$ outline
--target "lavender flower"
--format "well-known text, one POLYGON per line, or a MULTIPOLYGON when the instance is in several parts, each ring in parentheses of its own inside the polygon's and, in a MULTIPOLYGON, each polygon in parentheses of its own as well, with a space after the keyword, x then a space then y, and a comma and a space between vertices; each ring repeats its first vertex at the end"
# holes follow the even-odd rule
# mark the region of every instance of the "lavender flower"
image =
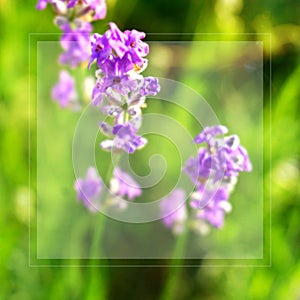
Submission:
POLYGON ((145 43, 140 40, 145 37, 145 33, 136 31, 136 30, 122 32, 117 26, 116 24, 111 22, 110 25, 110 29, 104 33, 104 35, 94 34, 94 40, 91 45, 92 47, 92 53, 90 61, 90 65, 96 58, 99 69, 104 64, 110 59, 113 52, 121 59, 125 57, 128 62, 131 66, 131 69, 133 69, 135 64, 140 65, 144 63, 144 58, 149 52, 149 46, 145 43))
POLYGON ((142 191, 138 183, 127 173, 123 171, 118 167, 116 167, 113 173, 113 177, 110 182, 110 189, 111 193, 118 196, 124 198, 126 196, 128 200, 132 200, 142 194, 142 191))
POLYGON ((48 3, 54 5, 56 5, 61 2, 65 2, 64 1, 54 0, 39 0, 36 6, 36 7, 38 10, 42 10, 45 9, 48 3))
POLYGON ((48 0, 39 0, 36 6, 36 7, 38 10, 42 10, 45 9, 48 3, 52 3, 54 1, 48 0))
POLYGON ((143 57, 147 56, 149 52, 149 45, 141 41, 146 36, 144 32, 140 32, 136 30, 128 31, 127 29, 123 34, 114 23, 110 23, 111 30, 111 34, 112 38, 110 40, 110 45, 118 55, 121 59, 126 53, 129 55, 130 59, 133 64, 141 65, 143 62, 143 57))
POLYGON ((92 14, 93 15, 92 19, 95 20, 103 19, 106 17, 107 9, 105 0, 39 0, 36 6, 37 10, 42 10, 46 8, 47 4, 50 3, 56 11, 56 12, 60 14, 66 14, 67 9, 71 9, 77 6, 80 8, 75 11, 76 13, 75 18, 92 14))
MULTIPOLYGON (((115 124, 124 124, 126 117, 126 115, 137 120, 141 120, 141 115, 142 111, 141 110, 145 105, 145 97, 141 97, 139 94, 131 93, 130 98, 122 95, 113 89, 112 88, 108 88, 105 93, 105 104, 102 109, 103 112, 109 116, 115 118, 115 124)), ((102 102, 103 96, 97 95, 99 94, 94 94, 95 90, 94 88, 93 92, 94 98, 94 102, 98 101, 102 102)), ((139 130, 140 126, 134 126, 139 130)), ((101 91, 96 91, 99 92, 101 91)))
POLYGON ((75 82, 74 80, 66 70, 61 70, 59 78, 59 82, 53 87, 52 92, 52 98, 63 108, 70 106, 76 109, 78 96, 75 90, 75 82))
POLYGON ((101 131, 108 136, 114 137, 114 140, 106 140, 100 143, 100 147, 105 150, 112 151, 118 151, 122 149, 129 153, 133 153, 136 149, 140 149, 146 145, 147 141, 146 139, 142 137, 137 135, 138 127, 134 126, 133 122, 129 122, 124 124, 118 124, 112 127, 104 122, 100 124, 101 131))
POLYGON ((140 149, 146 145, 147 141, 145 138, 141 137, 136 134, 137 132, 136 128, 134 127, 129 123, 123 125, 121 124, 115 125, 113 129, 113 133, 115 136, 114 142, 114 146, 119 149, 122 149, 129 153, 133 153, 136 149, 140 149))
POLYGON ((206 142, 209 144, 210 144, 212 140, 211 139, 217 135, 227 134, 228 130, 225 126, 219 125, 218 126, 206 127, 203 130, 200 134, 196 136, 194 140, 196 142, 194 143, 200 144, 204 142, 206 142))
POLYGON ((108 34, 107 32, 103 35, 97 34, 97 33, 93 36, 91 44, 91 54, 89 64, 89 68, 90 66, 95 59, 99 68, 111 57, 112 53, 112 49, 109 45, 108 40, 108 34))
POLYGON ((36 6, 37 9, 39 10, 43 10, 46 8, 48 3, 51 4, 56 13, 60 15, 64 14, 67 12, 67 8, 66 4, 64 0, 39 0, 36 6))
POLYGON ((180 233, 183 231, 185 223, 187 219, 187 210, 185 204, 185 196, 186 196, 184 191, 180 189, 176 189, 168 196, 161 200, 160 205, 160 211, 163 223, 167 227, 172 229, 174 233, 180 233))
POLYGON ((136 149, 140 149, 146 144, 147 140, 138 135, 137 132, 141 125, 141 120, 142 108, 145 107, 145 96, 150 95, 154 95, 159 92, 160 87, 157 78, 151 77, 144 78, 140 73, 148 63, 144 57, 149 53, 149 48, 147 44, 141 41, 145 37, 144 33, 135 30, 122 32, 115 23, 110 23, 110 29, 106 31, 103 35, 95 34, 91 46, 91 57, 89 63, 89 67, 95 59, 99 68, 96 72, 97 81, 92 93, 92 101, 95 106, 102 105, 102 111, 109 116, 114 118, 114 126, 110 127, 107 123, 102 123, 100 127, 104 134, 113 139, 103 141, 100 146, 106 150, 120 151, 122 149, 129 153, 133 153, 136 149))
POLYGON ((64 32, 61 38, 61 45, 65 51, 60 57, 60 62, 63 64, 67 64, 72 67, 76 67, 80 63, 88 61, 90 55, 88 49, 90 41, 90 32, 92 31, 92 27, 90 23, 79 21, 81 20, 75 20, 74 24, 75 28, 72 28, 69 22, 61 22, 60 29, 64 32))
POLYGON ((140 93, 142 96, 146 96, 150 95, 155 96, 160 90, 160 86, 158 80, 158 78, 154 77, 145 77, 144 80, 143 85, 140 91, 140 93))
POLYGON ((86 174, 86 178, 85 179, 79 178, 75 181, 74 187, 77 193, 77 196, 80 201, 82 201, 85 206, 90 210, 94 212, 98 210, 100 202, 99 198, 98 198, 101 192, 102 188, 102 182, 99 176, 98 175, 97 171, 94 167, 90 167, 87 172, 86 174))
POLYGON ((103 97, 107 94, 106 92, 109 88, 114 90, 120 94, 124 96, 133 91, 137 88, 137 80, 133 79, 127 74, 128 70, 128 60, 116 58, 113 60, 107 61, 105 65, 105 72, 97 72, 97 77, 98 77, 95 88, 94 87, 92 98, 94 104, 97 105, 102 102, 103 97))
POLYGON ((93 0, 95 1, 91 1, 90 6, 95 12, 94 16, 94 20, 103 19, 106 17, 107 9, 106 3, 105 0, 93 0))
POLYGON ((231 205, 229 202, 229 196, 233 189, 237 181, 237 177, 241 171, 245 171, 249 172, 253 169, 246 150, 240 144, 238 136, 234 135, 218 139, 218 135, 227 134, 228 130, 225 126, 217 126, 207 127, 193 140, 198 144, 205 143, 207 148, 200 147, 197 158, 192 157, 187 162, 184 170, 195 184, 197 190, 191 196, 190 206, 197 211, 197 218, 206 221, 215 227, 219 228, 223 226, 224 218, 225 214, 231 210, 231 205))

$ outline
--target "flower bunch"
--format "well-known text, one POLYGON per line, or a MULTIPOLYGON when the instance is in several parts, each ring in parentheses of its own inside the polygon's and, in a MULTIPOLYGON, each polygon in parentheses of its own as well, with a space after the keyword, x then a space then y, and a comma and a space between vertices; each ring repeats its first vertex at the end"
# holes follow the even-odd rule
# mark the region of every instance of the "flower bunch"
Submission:
POLYGON ((52 6, 56 14, 63 15, 71 15, 75 18, 84 16, 88 21, 94 21, 100 19, 105 19, 107 9, 105 0, 39 0, 36 6, 37 10, 41 10, 45 9, 48 3, 52 6), (71 11, 72 8, 75 11, 71 11))
POLYGON ((61 45, 65 52, 60 57, 60 63, 75 67, 89 59, 89 52, 90 34, 92 31, 92 27, 90 23, 92 21, 105 18, 106 14, 106 4, 104 0, 90 0, 76 1, 68 0, 70 1, 58 0, 39 0, 36 7, 40 10, 46 8, 47 3, 51 4, 56 14, 55 23, 62 31, 61 45))
POLYGON ((75 110, 77 109, 78 105, 78 95, 75 88, 75 81, 73 77, 65 70, 61 70, 60 73, 59 78, 59 82, 53 87, 52 92, 52 98, 59 103, 59 105, 63 108, 70 106, 75 110))
MULTIPOLYGON (((40 10, 45 8, 49 2, 56 14, 55 23, 62 30, 61 45, 64 51, 59 58, 59 62, 72 68, 84 65, 90 68, 95 61, 97 68, 91 94, 91 101, 95 107, 99 107, 109 120, 99 122, 99 127, 102 133, 109 138, 101 142, 100 147, 105 150, 117 153, 125 152, 132 153, 146 145, 147 140, 138 133, 142 123, 142 109, 146 107, 146 97, 155 96, 160 90, 158 78, 150 76, 145 78, 142 73, 147 67, 148 63, 149 45, 143 41, 146 36, 144 32, 133 30, 121 31, 115 23, 109 23, 110 28, 103 34, 96 33, 91 40, 90 34, 92 30, 91 21, 102 19, 106 16, 106 7, 105 0, 39 0, 36 7, 40 10)), ((245 171, 250 172, 252 168, 247 151, 241 145, 237 135, 223 136, 229 131, 224 125, 206 127, 195 137, 194 142, 200 146, 197 157, 192 157, 187 161, 183 170, 190 178, 194 184, 195 190, 190 196, 189 207, 185 206, 186 192, 178 188, 160 201, 160 209, 162 221, 166 227, 170 228, 176 233, 182 232, 187 224, 203 233, 207 232, 209 225, 218 228, 223 227, 225 215, 231 210, 229 198, 236 184, 240 172, 245 171)), ((90 211, 94 212, 104 205, 123 209, 127 207, 127 203, 124 199, 131 201, 142 194, 141 186, 128 174, 119 167, 115 166, 109 185, 108 193, 103 194, 103 183, 94 167, 89 167, 85 178, 76 179, 74 186, 77 193, 77 197, 90 211)), ((75 88, 75 81, 66 70, 61 70, 59 83, 52 90, 52 98, 59 103, 61 107, 78 107, 78 95, 75 88)))
POLYGON ((95 60, 98 68, 96 72, 96 84, 93 90, 92 97, 93 104, 96 106, 102 105, 102 109, 105 114, 114 119, 112 126, 105 122, 100 123, 100 130, 112 139, 106 140, 100 144, 103 149, 117 151, 124 150, 129 153, 133 153, 137 149, 141 148, 147 143, 146 139, 136 135, 141 125, 142 116, 142 109, 145 105, 146 96, 155 95, 159 92, 160 88, 157 77, 144 77, 140 74, 147 66, 147 59, 145 59, 149 52, 149 45, 141 40, 145 37, 145 33, 134 30, 127 30, 123 32, 119 29, 115 23, 110 23, 110 29, 106 31, 103 35, 95 34, 91 46, 91 57, 89 67, 95 60))
MULTIPOLYGON (((194 217, 190 224, 204 232, 209 224, 217 228, 223 227, 225 213, 231 212, 231 205, 229 201, 229 197, 236 184, 239 173, 243 171, 251 172, 252 166, 245 148, 241 146, 240 141, 237 135, 226 136, 222 138, 218 136, 228 133, 228 129, 224 126, 220 125, 219 126, 205 127, 201 133, 195 137, 194 142, 197 144, 204 144, 205 148, 200 146, 197 157, 192 157, 187 161, 183 171, 188 175, 195 185, 196 191, 191 194, 189 203, 194 217)), ((169 206, 177 207, 174 212, 165 217, 163 221, 168 227, 172 227, 175 231, 179 231, 174 226, 178 226, 178 222, 182 228, 185 218, 183 218, 185 207, 177 205, 178 201, 182 203, 183 193, 176 192, 164 201, 167 201, 169 206), (172 222, 167 221, 172 219, 172 222)), ((165 214, 167 204, 161 205, 161 211, 165 214)))
POLYGON ((101 203, 100 198, 103 188, 103 183, 101 179, 98 175, 97 171, 94 167, 90 167, 87 171, 85 178, 80 178, 76 179, 74 186, 77 193, 77 197, 91 212, 95 212, 100 209, 101 205, 104 205, 116 207, 120 209, 125 209, 127 205, 126 201, 121 200, 125 198, 130 201, 142 194, 139 184, 127 173, 120 169, 122 168, 116 167, 114 170, 112 179, 110 180, 109 189, 109 193, 106 198, 105 202, 101 203))
MULTIPOLYGON (((36 7, 39 11, 45 9, 48 3, 52 6, 56 16, 54 22, 60 29, 62 33, 60 40, 61 46, 64 52, 60 55, 59 60, 60 64, 74 68, 87 63, 90 57, 89 47, 90 43, 90 36, 93 28, 90 22, 105 18, 106 14, 106 5, 105 0, 39 0, 36 7)), ((68 101, 71 92, 66 90, 66 94, 61 93, 57 97, 57 92, 53 90, 52 95, 53 99, 63 108, 70 107, 73 109, 79 107, 79 100, 77 95, 77 103, 74 107, 73 101, 68 101)), ((62 70, 64 76, 60 75, 60 79, 56 86, 62 86, 65 82, 65 78, 71 77, 70 73, 66 70, 62 70)), ((72 93, 77 94, 75 87, 73 84, 74 87, 72 93)))

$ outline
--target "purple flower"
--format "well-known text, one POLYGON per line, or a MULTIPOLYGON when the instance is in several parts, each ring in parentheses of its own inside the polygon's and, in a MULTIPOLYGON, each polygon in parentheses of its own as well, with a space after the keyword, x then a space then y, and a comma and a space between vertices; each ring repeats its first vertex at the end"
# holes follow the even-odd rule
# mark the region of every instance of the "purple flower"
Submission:
POLYGON ((78 4, 85 4, 84 10, 88 13, 91 9, 92 10, 94 11, 94 15, 93 19, 96 20, 100 19, 104 19, 106 15, 107 9, 105 0, 82 0, 84 1, 76 0, 69 0, 68 3, 67 7, 70 8, 72 8, 78 4))
POLYGON ((237 149, 232 151, 228 151, 226 158, 227 166, 227 170, 229 170, 237 173, 238 172, 245 171, 249 172, 252 171, 252 165, 249 159, 249 157, 246 149, 240 145, 239 145, 237 149))
POLYGON ((212 138, 217 135, 227 134, 228 130, 225 126, 219 125, 218 126, 206 127, 203 130, 200 134, 196 136, 194 140, 196 142, 194 143, 200 144, 204 142, 208 142, 210 143, 212 138))
POLYGON ((129 71, 128 64, 128 60, 126 59, 115 58, 114 60, 110 60, 106 62, 105 66, 103 67, 104 71, 105 77, 102 78, 102 85, 103 85, 107 88, 109 87, 115 90, 122 95, 125 95, 132 91, 134 91, 137 87, 137 82, 135 79, 131 79, 129 75, 126 73, 129 71))
POLYGON ((89 69, 91 64, 95 59, 97 62, 98 67, 100 67, 110 58, 112 54, 112 50, 110 46, 109 46, 107 34, 102 35, 95 33, 92 39, 91 46, 91 55, 89 63, 89 69))
POLYGON ((146 36, 144 32, 140 32, 136 30, 131 31, 127 30, 123 33, 117 26, 115 23, 111 22, 110 25, 110 32, 109 43, 111 47, 116 53, 118 57, 123 58, 127 53, 131 62, 134 64, 140 65, 144 63, 143 59, 149 52, 149 47, 147 43, 140 41, 146 36))
POLYGON ((229 132, 225 126, 220 125, 218 126, 207 127, 193 140, 199 144, 204 143, 207 147, 201 147, 196 158, 192 157, 188 160, 183 170, 189 175, 196 187, 196 191, 191 196, 191 200, 190 204, 192 208, 196 210, 198 219, 204 220, 219 229, 223 224, 225 213, 230 211, 231 207, 230 203, 228 202, 229 196, 233 189, 237 181, 237 177, 241 171, 251 171, 252 167, 246 150, 240 145, 240 141, 237 135, 233 135, 221 138, 215 137, 229 132))
POLYGON ((114 126, 113 129, 113 133, 115 136, 114 143, 114 147, 118 149, 122 149, 129 153, 133 153, 136 149, 140 149, 146 145, 147 141, 146 139, 142 137, 137 135, 137 129, 129 123, 125 124, 119 124, 114 126))
POLYGON ((56 12, 56 13, 61 14, 65 14, 67 10, 66 4, 64 0, 39 0, 36 6, 36 8, 39 10, 41 10, 45 9, 48 3, 52 5, 56 12))
POLYGON ((130 56, 133 63, 139 65, 143 63, 143 57, 147 56, 149 52, 149 47, 147 43, 140 41, 145 38, 146 34, 144 32, 140 32, 136 30, 132 30, 132 31, 127 30, 123 33, 127 36, 125 45, 127 46, 127 52, 130 56))
POLYGON ((79 0, 68 0, 68 5, 67 6, 68 8, 72 8, 76 5, 78 4, 79 0))
POLYGON ((207 186, 203 185, 201 185, 197 190, 196 192, 192 193, 190 201, 190 205, 192 208, 199 209, 204 209, 207 207, 211 207, 214 202, 223 201, 224 201, 228 200, 229 196, 229 192, 225 187, 221 187, 219 188, 216 186, 211 189, 213 190, 210 190, 207 186))
POLYGON ((135 124, 136 120, 132 119, 132 120, 124 124, 118 124, 113 127, 104 122, 99 124, 101 130, 105 135, 110 136, 115 138, 112 140, 106 140, 100 143, 100 147, 105 150, 112 151, 118 151, 123 150, 130 154, 134 152, 138 149, 140 149, 146 145, 147 141, 146 139, 142 137, 137 135, 138 128, 135 124))
POLYGON ((196 185, 200 184, 208 178, 213 172, 213 158, 210 154, 208 150, 205 148, 200 148, 198 153, 198 157, 196 158, 192 157, 187 161, 185 166, 182 170, 187 173, 190 177, 193 183, 196 185))
POLYGON ((221 180, 223 177, 238 176, 238 173, 242 171, 251 171, 252 167, 247 152, 240 144, 238 136, 234 135, 223 138, 217 138, 214 136, 226 133, 227 127, 219 125, 221 126, 208 127, 204 128, 202 132, 198 135, 196 137, 194 141, 197 143, 201 143, 206 142, 207 148, 203 147, 199 149, 197 166, 191 165, 196 161, 193 157, 188 161, 186 166, 183 170, 190 176, 193 182, 197 183, 198 181, 203 182, 203 179, 207 179, 211 175, 213 176, 215 181, 221 180), (199 172, 196 176, 196 166, 199 172))
POLYGON ((160 87, 159 83, 158 78, 154 77, 146 77, 145 79, 144 77, 144 82, 142 88, 141 87, 140 93, 142 96, 146 96, 150 95, 154 96, 160 91, 160 87))
POLYGON ((121 58, 124 56, 128 49, 128 48, 125 43, 126 43, 126 35, 119 29, 115 23, 111 22, 109 23, 110 27, 110 30, 107 31, 108 36, 109 34, 109 39, 108 39, 110 47, 114 50, 117 56, 121 58))
POLYGON ((48 3, 52 3, 54 1, 48 0, 39 0, 36 6, 36 7, 38 10, 42 10, 45 9, 48 3))
POLYGON ((70 65, 72 68, 83 62, 87 62, 90 56, 88 49, 90 41, 90 32, 92 31, 92 27, 90 23, 84 22, 77 20, 73 23, 76 24, 74 30, 69 23, 64 23, 60 24, 60 28, 64 33, 61 38, 61 45, 65 51, 60 57, 60 63, 70 65))
POLYGON ((220 199, 215 196, 212 200, 212 201, 208 203, 208 205, 198 211, 198 213, 197 217, 208 222, 212 225, 217 228, 221 228, 223 226, 225 213, 227 213, 231 211, 231 205, 228 201, 220 199))
MULTIPOLYGON (((102 101, 104 94, 105 96, 105 104, 102 109, 103 112, 109 116, 115 118, 115 124, 123 124, 125 118, 124 114, 126 114, 133 119, 141 121, 141 108, 144 107, 145 97, 138 96, 131 93, 130 97, 122 95, 115 90, 109 87, 105 92, 100 95, 101 91, 100 89, 98 94, 93 94, 94 105, 96 105, 102 101)), ((139 130, 140 126, 134 126, 139 130)), ((95 88, 93 92, 97 90, 95 88)))
POLYGON ((123 171, 118 167, 117 166, 114 170, 113 174, 113 178, 110 183, 110 187, 111 193, 118 196, 124 198, 125 196, 129 200, 131 200, 141 195, 142 191, 138 183, 127 173, 123 171))
POLYGON ((93 16, 94 20, 103 19, 106 17, 107 9, 106 3, 105 0, 91 0, 89 4, 91 8, 95 11, 94 18, 93 16))
POLYGON ((66 70, 61 70, 59 78, 59 82, 53 87, 52 92, 52 98, 59 103, 59 105, 63 108, 67 107, 68 106, 76 104, 77 100, 77 94, 75 90, 75 84, 74 80, 69 74, 66 70))
POLYGON ((99 68, 103 68, 107 61, 112 59, 112 56, 122 59, 126 60, 127 67, 126 72, 130 69, 134 69, 136 65, 138 69, 145 63, 144 58, 149 52, 149 45, 141 41, 145 36, 145 33, 136 31, 136 30, 122 32, 117 26, 116 24, 111 22, 110 25, 110 29, 105 32, 103 36, 98 34, 94 35, 94 40, 91 44, 92 52, 90 61, 89 65, 96 59, 99 68))
POLYGON ((160 205, 160 212, 162 219, 162 221, 167 228, 172 228, 175 233, 179 233, 183 231, 185 222, 187 218, 187 212, 185 204, 185 198, 186 196, 184 191, 180 189, 176 189, 168 196, 161 200, 160 205))
POLYGON ((192 157, 190 157, 186 163, 184 168, 183 169, 184 172, 190 177, 192 181, 195 185, 198 183, 199 171, 199 167, 198 158, 192 157))
POLYGON ((96 211, 99 207, 100 202, 99 198, 98 198, 101 192, 102 188, 102 182, 99 176, 98 175, 97 171, 94 167, 90 167, 87 172, 86 174, 86 178, 85 179, 79 178, 75 181, 74 187, 77 192, 77 196, 89 210, 94 211, 96 211))

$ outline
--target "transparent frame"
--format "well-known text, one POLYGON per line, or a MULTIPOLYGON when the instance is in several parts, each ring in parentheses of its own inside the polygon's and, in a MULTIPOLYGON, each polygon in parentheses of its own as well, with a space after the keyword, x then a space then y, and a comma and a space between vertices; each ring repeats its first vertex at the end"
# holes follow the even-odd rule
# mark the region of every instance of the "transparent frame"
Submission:
MULTIPOLYGON (((182 100, 187 90, 194 90, 200 81, 199 89, 195 91, 203 101, 204 106, 206 102, 216 117, 201 121, 201 126, 210 125, 216 120, 229 127, 231 134, 236 133, 240 136, 242 145, 249 149, 249 154, 254 166, 254 172, 242 174, 231 200, 235 211, 239 212, 239 202, 235 200, 241 195, 246 195, 245 190, 255 192, 258 209, 249 207, 251 193, 242 204, 242 210, 251 215, 247 217, 238 213, 226 216, 224 229, 220 231, 213 230, 211 237, 202 237, 192 233, 186 238, 173 238, 160 221, 148 222, 144 225, 131 223, 127 224, 106 216, 105 228, 99 230, 109 248, 98 252, 94 250, 97 255, 88 253, 88 249, 82 249, 78 252, 65 252, 64 242, 72 248, 72 244, 81 245, 83 240, 94 232, 99 224, 103 223, 97 215, 91 215, 76 202, 76 194, 72 187, 76 176, 72 177, 72 156, 68 147, 63 151, 62 140, 68 140, 69 146, 73 144, 75 129, 82 115, 61 110, 45 96, 50 86, 57 82, 58 72, 63 66, 57 66, 56 80, 43 70, 52 68, 57 58, 54 53, 59 53, 59 42, 53 41, 54 35, 31 35, 29 44, 31 77, 30 82, 29 111, 36 119, 31 117, 30 154, 30 185, 36 188, 36 210, 31 209, 31 224, 29 229, 30 265, 53 265, 54 261, 64 262, 68 265, 127 265, 158 266, 162 265, 187 266, 198 265, 200 261, 202 266, 247 266, 252 265, 263 266, 270 265, 271 257, 270 239, 271 235, 270 218, 270 195, 263 189, 270 182, 263 182, 263 171, 270 166, 264 166, 264 155, 269 155, 270 150, 263 146, 269 144, 264 134, 263 105, 263 90, 271 87, 271 65, 268 70, 263 64, 263 41, 253 41, 251 35, 233 35, 234 41, 223 40, 226 35, 208 35, 194 35, 194 41, 188 41, 191 36, 186 35, 187 42, 176 42, 169 40, 176 37, 171 35, 151 35, 149 65, 152 76, 162 76, 157 73, 166 71, 160 64, 175 48, 182 56, 178 66, 174 66, 175 78, 169 75, 167 80, 176 81, 180 77, 179 86, 187 85, 188 80, 193 82, 190 86, 178 90, 182 100), (112 228, 119 232, 119 237, 126 237, 125 226, 130 231, 133 227, 140 228, 147 225, 152 226, 154 233, 161 229, 164 235, 155 240, 148 241, 145 246, 163 244, 164 254, 149 254, 146 249, 141 250, 136 247, 145 237, 131 244, 136 246, 126 251, 127 255, 122 256, 113 252, 123 244, 124 240, 117 238, 112 241, 107 233, 112 228), (249 86, 235 92, 235 111, 241 105, 240 112, 246 113, 244 118, 233 120, 228 116, 230 105, 226 104, 224 110, 219 109, 223 95, 226 100, 227 89, 231 93, 244 78, 249 86), (227 227, 233 232, 242 225, 237 236, 247 238, 247 232, 253 232, 257 235, 246 241, 228 241, 227 227), (190 254, 177 254, 183 243, 189 246, 195 244, 196 235, 201 248, 194 248, 190 254), (249 88, 255 88, 255 101, 248 107, 244 102, 248 95, 249 88), (81 219, 73 219, 66 223, 68 212, 75 209, 81 219), (239 132, 239 128, 245 128, 248 124, 256 128, 246 133, 239 132), (89 221, 86 236, 79 233, 84 223, 89 221), (192 81, 191 72, 196 72, 203 80, 192 81), (254 248, 249 252, 239 245, 247 244, 254 248), (249 176, 256 186, 246 186, 249 176), (57 187, 56 191, 46 189, 47 184, 57 187), (59 169, 64 159, 67 164, 63 171, 59 169), (55 224, 55 229, 51 228, 51 224, 57 223, 59 214, 62 223, 55 224), (67 177, 74 179, 63 184, 62 179, 67 177), (37 86, 37 98, 31 91, 37 86), (71 196, 64 202, 64 192, 71 196), (216 81, 224 76, 225 80, 221 84, 216 81), (206 83, 208 87, 215 81, 215 88, 206 88, 206 83), (220 86, 224 89, 218 95, 216 92, 220 86), (55 155, 61 157, 56 163, 53 159, 55 155), (68 224, 76 233, 66 230, 68 224), (214 55, 219 60, 213 65, 214 55), (205 58, 197 64, 196 58, 205 58), (58 147, 51 146, 55 140, 58 147), (270 81, 263 80, 266 74, 270 81), (235 77, 237 82, 229 81, 235 77), (36 125, 36 134, 32 127, 36 125), (64 238, 71 237, 72 242, 64 238), (215 249, 223 249, 221 253, 215 249), (204 73, 209 69, 208 76, 204 73), (59 212, 62 208, 66 213, 59 212), (205 53, 201 53, 206 46, 205 53), (215 98, 210 97, 215 93, 215 98), (145 251, 144 253, 133 251, 145 251)), ((159 95, 147 104, 163 101, 169 102, 163 107, 172 112, 170 116, 185 128, 189 126, 185 112, 176 120, 178 109, 186 110, 193 120, 194 114, 193 107, 180 100, 174 104, 178 107, 171 108, 173 99, 161 100, 159 95)), ((150 112, 148 127, 151 123, 151 114, 158 114, 155 110, 150 112)), ((93 145, 93 149, 99 154, 103 151, 93 145)), ((149 228, 143 230, 153 237, 149 228)), ((189 140, 196 133, 191 130, 189 140)), ((97 142, 97 135, 90 138, 97 142)), ((151 134, 162 135, 159 131, 151 134)), ((238 114, 230 113, 231 117, 238 114)), ((126 162, 131 164, 129 157, 126 162)), ((147 130, 143 134, 150 134, 147 130)), ((135 236, 141 234, 136 231, 135 236)))

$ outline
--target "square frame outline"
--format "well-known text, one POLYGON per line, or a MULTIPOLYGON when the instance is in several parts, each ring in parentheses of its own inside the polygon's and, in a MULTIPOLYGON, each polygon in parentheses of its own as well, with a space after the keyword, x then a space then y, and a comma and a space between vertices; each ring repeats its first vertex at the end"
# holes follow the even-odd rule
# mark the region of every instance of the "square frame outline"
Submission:
MULTIPOLYGON (((37 44, 41 41, 57 41, 59 34, 45 33, 28 33, 28 40, 29 53, 28 62, 28 123, 28 180, 29 190, 28 195, 29 199, 28 206, 29 223, 28 230, 28 267, 35 267, 109 267, 191 267, 261 267, 272 267, 272 201, 271 197, 272 187, 271 176, 268 182, 263 178, 263 188, 268 184, 269 186, 269 192, 263 189, 263 258, 259 259, 174 259, 110 259, 40 259, 33 255, 32 250, 34 246, 37 251, 37 232, 33 232, 32 223, 32 205, 34 205, 31 193, 32 189, 36 195, 36 190, 32 188, 33 184, 32 179, 36 176, 37 170, 32 162, 32 151, 37 149, 32 146, 37 142, 37 136, 32 133, 32 102, 37 103, 37 95, 32 101, 32 86, 37 90, 37 82, 32 82, 32 70, 37 75, 37 44), (77 263, 85 260, 87 264, 77 263), (32 236, 36 237, 32 245, 32 236)), ((231 42, 226 37, 233 37, 233 41, 259 41, 263 43, 263 50, 268 56, 268 64, 263 70, 263 102, 269 100, 269 123, 266 125, 265 114, 265 110, 263 110, 263 174, 265 170, 271 170, 272 164, 272 151, 271 147, 272 133, 272 33, 169 33, 147 33, 148 41, 162 42, 165 41, 174 42, 179 41, 195 41, 202 36, 207 39, 197 41, 226 41, 231 42), (263 36, 268 38, 268 46, 264 44, 263 36), (265 99, 264 94, 265 89, 269 94, 268 99, 265 99), (265 155, 268 159, 268 163, 265 167, 265 155), (265 131, 267 126, 270 128, 266 135, 265 131), (265 141, 267 141, 268 149, 265 149, 265 141), (169 35, 172 39, 166 40, 169 35), (248 40, 242 39, 247 36, 248 40), (225 39, 219 39, 225 36, 225 39)), ((37 118, 37 105, 33 114, 37 118)), ((35 117, 35 126, 37 121, 35 117)), ((36 152, 34 158, 36 160, 36 152)))

